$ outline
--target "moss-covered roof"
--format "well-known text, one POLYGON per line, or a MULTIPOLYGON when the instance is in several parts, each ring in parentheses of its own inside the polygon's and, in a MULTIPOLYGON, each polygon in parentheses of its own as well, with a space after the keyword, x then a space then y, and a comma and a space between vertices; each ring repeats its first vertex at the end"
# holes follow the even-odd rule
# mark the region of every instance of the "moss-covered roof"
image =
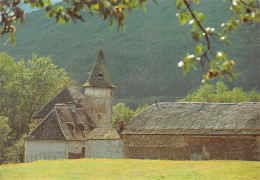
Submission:
POLYGON ((92 68, 91 72, 87 81, 86 84, 83 85, 83 87, 104 87, 115 88, 115 87, 112 83, 110 78, 110 74, 108 70, 103 52, 102 47, 99 52, 95 62, 92 68))
POLYGON ((260 134, 260 103, 158 103, 158 109, 155 103, 131 119, 122 134, 213 134, 217 135, 220 134, 260 134))

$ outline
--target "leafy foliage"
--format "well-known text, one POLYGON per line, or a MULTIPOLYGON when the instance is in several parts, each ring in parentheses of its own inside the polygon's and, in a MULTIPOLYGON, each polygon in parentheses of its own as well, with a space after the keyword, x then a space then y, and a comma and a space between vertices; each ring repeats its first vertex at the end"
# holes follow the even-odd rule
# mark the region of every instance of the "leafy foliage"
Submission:
POLYGON ((216 83, 216 85, 205 84, 201 86, 198 90, 191 94, 188 94, 186 98, 184 99, 179 100, 179 102, 229 102, 249 102, 254 101, 252 102, 260 101, 260 96, 255 90, 255 89, 250 91, 249 93, 244 92, 242 88, 235 87, 233 90, 229 90, 228 86, 223 83, 223 82, 220 81, 216 83))
POLYGON ((235 65, 234 61, 227 58, 227 55, 223 51, 219 51, 216 53, 216 57, 210 55, 212 39, 215 37, 220 41, 224 43, 224 45, 231 44, 231 42, 228 38, 229 33, 237 30, 241 22, 244 23, 253 22, 255 23, 260 21, 259 1, 251 0, 246 1, 242 0, 231 0, 230 10, 234 12, 238 16, 238 20, 232 17, 225 23, 221 23, 221 30, 217 31, 214 27, 209 27, 205 28, 206 16, 205 14, 195 11, 192 4, 199 4, 199 0, 187 1, 189 0, 175 0, 178 11, 177 15, 181 24, 184 25, 186 22, 190 22, 187 24, 192 25, 192 29, 190 31, 193 40, 197 42, 195 46, 195 54, 188 54, 183 60, 178 63, 178 66, 183 68, 183 69, 186 74, 189 70, 189 65, 196 69, 195 65, 199 62, 204 70, 209 69, 207 73, 204 77, 202 81, 203 83, 214 78, 220 76, 222 79, 226 74, 232 81, 232 77, 236 77, 240 74, 234 70, 233 66, 235 65), (209 68, 205 68, 205 63, 209 63, 209 68))
POLYGON ((8 122, 8 118, 1 116, 0 117, 0 164, 2 164, 4 160, 4 155, 6 152, 6 143, 8 139, 9 135, 9 134, 11 130, 9 127, 8 122))
MULTIPOLYGON (((189 91, 198 87, 201 83, 201 79, 203 72, 199 66, 199 60, 195 66, 199 71, 192 71, 191 69, 187 75, 182 72, 182 68, 178 68, 176 65, 186 52, 193 52, 197 42, 192 42, 189 35, 189 25, 181 26, 180 27, 178 17, 174 16, 177 12, 172 1, 159 1, 160 5, 156 6, 152 3, 147 3, 147 14, 145 14, 141 8, 137 9, 132 15, 127 17, 125 21, 126 28, 116 33, 116 29, 110 30, 107 21, 100 21, 100 17, 96 15, 92 16, 83 13, 84 19, 89 20, 85 23, 79 22, 68 26, 56 23, 54 19, 50 20, 46 19, 45 12, 41 11, 26 14, 27 23, 23 29, 17 29, 16 36, 16 43, 15 47, 11 48, 11 44, 3 45, 6 38, 2 37, 0 43, 0 49, 5 50, 13 57, 17 59, 30 59, 33 52, 40 56, 50 56, 54 63, 59 67, 64 67, 71 77, 76 80, 81 84, 85 83, 98 51, 98 44, 101 39, 104 43, 103 48, 113 83, 118 87, 115 94, 116 99, 125 99, 124 104, 132 108, 136 108, 141 104, 151 103, 156 100, 161 101, 155 97, 163 96, 180 98, 186 96, 189 91), (154 97, 153 101, 142 102, 145 97, 154 97), (134 107, 130 104, 134 95, 135 102, 140 101, 134 107), (130 100, 126 103, 126 98, 130 100)), ((235 62, 235 70, 241 74, 240 79, 233 79, 232 82, 227 82, 227 77, 222 80, 232 88, 238 86, 247 91, 257 86, 258 91, 260 82, 258 70, 260 54, 258 50, 259 42, 258 33, 259 35, 260 24, 258 23, 251 26, 246 24, 241 24, 241 28, 235 33, 230 34, 230 38, 234 46, 228 46, 223 49, 221 40, 211 44, 212 50, 212 54, 215 58, 215 50, 225 51, 227 57, 231 57, 235 62)), ((216 27, 216 31, 220 29, 220 24, 230 17, 232 17, 232 13, 229 9, 229 2, 209 1, 200 1, 198 11, 207 13, 207 20, 204 27, 216 27)), ((209 82, 210 83, 215 83, 217 79, 209 82)), ((58 7, 63 4, 57 4, 58 7)), ((177 101, 172 98, 171 101, 177 101)), ((163 101, 170 101, 166 99, 163 101)))
POLYGON ((2 125, 7 131, 9 126, 11 132, 7 135, 1 136, 3 139, 8 138, 9 140, 4 147, 9 154, 4 161, 15 161, 20 162, 21 158, 13 157, 15 154, 22 154, 18 147, 22 146, 18 140, 25 134, 29 132, 32 115, 50 100, 55 95, 67 85, 70 84, 70 80, 64 69, 57 69, 57 66, 53 65, 50 58, 38 58, 34 55, 26 62, 23 60, 14 63, 14 59, 5 53, 0 53, 0 75, 1 79, 0 90, 0 117, 7 117, 8 121, 6 119, 8 127, 2 125), (17 147, 13 146, 16 141, 17 143, 17 147))
MULTIPOLYGON (((214 27, 204 27, 206 20, 206 15, 198 12, 193 9, 193 4, 199 4, 200 0, 194 0, 190 1, 186 0, 175 0, 175 5, 178 12, 179 21, 183 26, 187 21, 193 27, 190 31, 192 38, 196 41, 195 52, 196 56, 188 53, 184 59, 178 63, 178 66, 183 68, 184 72, 187 73, 191 66, 195 69, 198 60, 203 69, 207 72, 202 82, 220 76, 221 78, 227 75, 231 81, 233 77, 237 77, 239 73, 235 71, 233 67, 235 64, 233 60, 227 58, 226 54, 220 50, 215 52, 216 57, 208 54, 212 49, 211 44, 212 38, 216 38, 220 41, 224 43, 224 45, 231 44, 231 41, 227 38, 228 34, 236 30, 240 25, 240 23, 259 22, 260 18, 259 5, 259 1, 255 0, 232 0, 230 4, 230 10, 234 12, 238 19, 232 17, 225 23, 221 23, 222 30, 218 32, 214 27), (205 43, 201 40, 205 38, 205 43), (206 62, 209 65, 206 67, 206 62)), ((146 12, 146 6, 147 0, 92 0, 81 1, 75 0, 65 0, 65 5, 57 7, 52 5, 50 0, 24 0, 24 3, 30 4, 32 8, 37 7, 43 10, 44 8, 48 18, 52 17, 61 24, 66 23, 70 24, 71 20, 76 23, 78 20, 85 22, 82 13, 86 10, 93 16, 95 12, 102 18, 109 21, 111 28, 115 22, 117 22, 118 28, 124 28, 124 23, 126 15, 126 10, 133 13, 133 10, 140 6, 146 12)), ((0 9, 2 16, 0 24, 3 25, 1 34, 9 33, 10 37, 8 41, 12 40, 13 44, 15 43, 14 34, 15 28, 12 24, 20 20, 21 25, 23 25, 25 21, 24 10, 17 6, 22 2, 19 0, 10 0, 0 2, 0 9)), ((156 0, 153 0, 154 4, 158 4, 156 0)))
POLYGON ((135 111, 126 106, 122 103, 119 103, 112 107, 112 121, 113 127, 120 129, 119 128, 121 127, 118 127, 122 121, 125 127, 128 123, 130 119, 132 119, 133 116, 139 113, 149 106, 147 104, 143 106, 139 106, 135 111))

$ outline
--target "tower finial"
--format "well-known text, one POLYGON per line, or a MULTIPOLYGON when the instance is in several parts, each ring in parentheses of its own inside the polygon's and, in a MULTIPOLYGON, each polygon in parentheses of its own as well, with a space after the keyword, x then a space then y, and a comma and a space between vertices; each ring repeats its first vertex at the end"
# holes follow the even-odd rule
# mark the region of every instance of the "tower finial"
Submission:
POLYGON ((98 45, 102 48, 102 47, 104 44, 101 40, 98 45))

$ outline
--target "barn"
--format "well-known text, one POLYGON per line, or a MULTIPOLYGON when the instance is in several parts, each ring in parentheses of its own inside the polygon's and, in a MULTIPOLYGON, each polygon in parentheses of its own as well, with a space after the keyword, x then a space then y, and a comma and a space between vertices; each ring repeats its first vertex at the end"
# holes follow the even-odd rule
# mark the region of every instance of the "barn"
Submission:
POLYGON ((124 141, 124 152, 126 158, 145 159, 159 159, 182 160, 208 160, 212 159, 231 160, 260 160, 260 102, 256 103, 156 103, 149 107, 139 114, 133 117, 122 133, 122 137, 124 141))

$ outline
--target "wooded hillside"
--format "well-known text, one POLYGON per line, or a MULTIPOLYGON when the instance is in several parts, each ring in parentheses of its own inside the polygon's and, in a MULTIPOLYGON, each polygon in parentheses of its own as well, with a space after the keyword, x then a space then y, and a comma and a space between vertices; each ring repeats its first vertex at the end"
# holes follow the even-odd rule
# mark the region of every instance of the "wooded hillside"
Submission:
MULTIPOLYGON (((70 74, 72 79, 76 80, 82 85, 87 79, 93 63, 98 53, 100 41, 104 42, 103 48, 113 83, 118 87, 115 94, 116 99, 123 98, 141 99, 152 96, 171 96, 171 101, 177 100, 196 88, 201 84, 202 76, 200 69, 197 71, 191 70, 188 74, 184 75, 182 69, 178 69, 177 64, 193 47, 193 43, 190 36, 188 25, 181 26, 176 15, 176 9, 172 1, 159 1, 159 7, 152 3, 147 4, 147 15, 142 9, 136 10, 133 14, 129 14, 125 23, 125 30, 116 31, 116 26, 111 30, 107 21, 103 21, 97 17, 86 17, 86 23, 77 22, 78 24, 64 25, 57 24, 53 19, 47 19, 44 12, 39 11, 30 13, 26 15, 27 21, 28 22, 24 28, 16 32, 16 44, 14 48, 11 48, 11 44, 3 45, 8 37, 1 37, 1 43, 0 47, 1 51, 5 51, 18 60, 22 58, 27 59, 31 57, 32 53, 36 53, 39 56, 51 56, 55 64, 66 69, 70 74)), ((231 37, 234 46, 228 46, 226 51, 228 56, 236 61, 236 69, 241 75, 238 80, 234 78, 232 82, 225 81, 231 88, 237 86, 242 88, 247 91, 256 87, 259 91, 260 78, 259 63, 260 25, 259 24, 243 25, 241 29, 231 37)), ((203 12, 207 15, 206 25, 210 26, 214 24, 217 28, 233 14, 229 10, 229 2, 215 1, 209 1, 203 0, 199 6, 199 10, 203 12)), ((215 42, 213 49, 221 45, 215 42)))

